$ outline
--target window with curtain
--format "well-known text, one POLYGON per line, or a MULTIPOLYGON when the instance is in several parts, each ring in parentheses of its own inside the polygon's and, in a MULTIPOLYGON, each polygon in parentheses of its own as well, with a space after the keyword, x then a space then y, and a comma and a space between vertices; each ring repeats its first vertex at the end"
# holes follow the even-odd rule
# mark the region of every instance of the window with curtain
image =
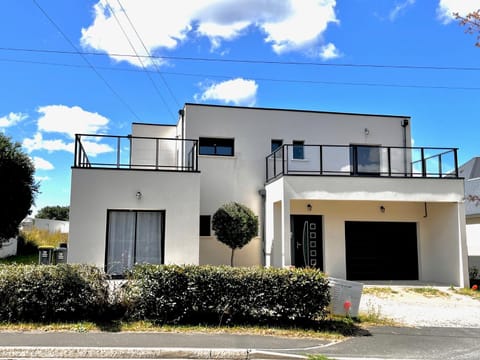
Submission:
POLYGON ((107 242, 106 273, 116 276, 122 275, 136 264, 144 263, 159 264, 163 263, 164 233, 165 211, 139 211, 117 210, 108 210, 107 242))

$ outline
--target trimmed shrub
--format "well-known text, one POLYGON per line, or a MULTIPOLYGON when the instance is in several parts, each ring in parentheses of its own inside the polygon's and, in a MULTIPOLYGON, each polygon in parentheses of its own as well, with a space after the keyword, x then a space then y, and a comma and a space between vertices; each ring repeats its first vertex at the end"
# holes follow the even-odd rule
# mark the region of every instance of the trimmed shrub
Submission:
POLYGON ((108 299, 108 285, 105 274, 95 266, 61 264, 54 266, 22 265, 0 265, 0 321, 14 322, 19 321, 36 321, 45 322, 60 321, 99 320, 109 305, 108 299))
POLYGON ((301 323, 323 319, 327 313, 327 308, 330 300, 328 280, 319 270, 308 269, 241 268, 206 266, 185 266, 141 265, 133 270, 126 290, 128 307, 128 316, 132 319, 148 320, 159 323, 255 323, 301 323))

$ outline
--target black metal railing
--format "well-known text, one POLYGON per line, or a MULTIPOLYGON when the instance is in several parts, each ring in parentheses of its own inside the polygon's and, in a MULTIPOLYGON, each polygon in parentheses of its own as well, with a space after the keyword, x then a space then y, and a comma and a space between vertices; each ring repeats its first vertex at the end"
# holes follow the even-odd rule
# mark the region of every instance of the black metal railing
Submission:
POLYGON ((142 137, 134 136, 97 135, 77 134, 75 138, 75 146, 74 167, 81 168, 105 168, 124 169, 178 171, 185 171, 187 172, 198 171, 198 140, 169 138, 142 137))
POLYGON ((329 175, 348 176, 418 177, 425 178, 458 178, 458 169, 457 148, 409 147, 388 147, 369 145, 299 145, 285 144, 266 157, 266 178, 267 182, 284 175, 308 175, 325 176, 329 175))

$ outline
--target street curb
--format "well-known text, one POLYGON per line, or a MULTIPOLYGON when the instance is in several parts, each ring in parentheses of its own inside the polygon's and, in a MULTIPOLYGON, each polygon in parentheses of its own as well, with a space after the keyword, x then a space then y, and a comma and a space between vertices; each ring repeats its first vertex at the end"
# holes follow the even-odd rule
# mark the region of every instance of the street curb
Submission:
POLYGON ((39 359, 44 358, 94 358, 141 359, 161 358, 166 359, 272 359, 306 359, 306 356, 251 349, 224 349, 178 348, 164 348, 100 347, 43 347, 21 346, 2 346, 0 349, 0 358, 35 358, 39 359))

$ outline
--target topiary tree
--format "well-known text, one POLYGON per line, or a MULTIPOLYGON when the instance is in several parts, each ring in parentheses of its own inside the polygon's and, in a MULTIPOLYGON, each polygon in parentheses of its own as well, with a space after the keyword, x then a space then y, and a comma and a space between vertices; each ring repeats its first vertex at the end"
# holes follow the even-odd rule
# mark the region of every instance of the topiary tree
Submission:
POLYGON ((220 207, 213 216, 212 221, 212 226, 218 240, 231 248, 231 266, 233 266, 234 255, 234 251, 241 248, 250 242, 252 238, 258 235, 258 217, 247 207, 241 204, 235 202, 231 202, 220 207))
POLYGON ((30 208, 34 203, 34 199, 38 191, 38 184, 34 178, 35 167, 29 156, 23 152, 19 143, 12 142, 10 138, 0 133, 0 216, 0 240, 16 236, 18 232, 18 227, 21 222, 30 212, 30 208))

